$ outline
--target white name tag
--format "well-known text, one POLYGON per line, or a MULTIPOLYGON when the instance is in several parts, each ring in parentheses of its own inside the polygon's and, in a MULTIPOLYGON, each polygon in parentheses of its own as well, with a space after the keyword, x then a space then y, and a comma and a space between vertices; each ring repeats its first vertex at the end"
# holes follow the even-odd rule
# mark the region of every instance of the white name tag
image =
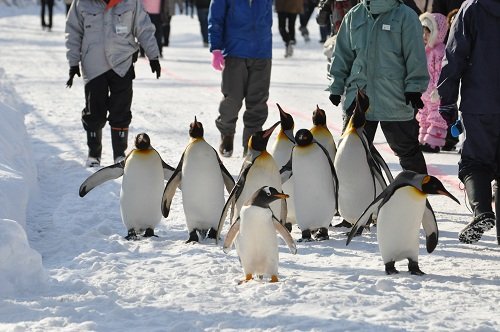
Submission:
POLYGON ((116 25, 115 32, 116 30, 116 34, 121 35, 126 34, 128 33, 128 29, 126 25, 116 25))
POLYGON ((387 24, 383 24, 382 26, 382 30, 389 31, 391 30, 391 26, 387 24))

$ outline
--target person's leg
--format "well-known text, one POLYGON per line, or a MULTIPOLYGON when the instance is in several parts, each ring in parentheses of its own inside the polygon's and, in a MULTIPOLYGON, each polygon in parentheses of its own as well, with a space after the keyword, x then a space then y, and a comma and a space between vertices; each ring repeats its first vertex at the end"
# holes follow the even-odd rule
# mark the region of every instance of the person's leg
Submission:
POLYGON ((169 15, 163 23, 162 27, 163 35, 163 46, 169 47, 170 25, 170 24, 172 16, 169 15))
POLYGON ((407 121, 392 121, 388 122, 384 121, 380 122, 384 134, 389 145, 399 159, 401 167, 405 170, 410 170, 422 174, 427 174, 427 169, 425 160, 419 145, 418 137, 419 129, 418 122, 414 119, 407 121))
POLYGON ((48 30, 51 31, 53 19, 53 12, 54 0, 49 0, 47 1, 48 5, 48 13, 49 17, 48 30))
POLYGON ((45 17, 45 7, 47 3, 48 0, 41 0, 41 23, 43 30, 46 26, 45 17))
POLYGON ((85 94, 85 107, 82 112, 82 123, 87 135, 87 144, 89 149, 88 154, 89 159, 91 158, 95 159, 96 163, 91 165, 89 164, 86 166, 99 166, 102 150, 102 129, 106 122, 108 103, 108 82, 105 74, 103 74, 86 83, 84 88, 85 94))
POLYGON ((162 24, 161 15, 159 14, 148 14, 150 18, 151 21, 155 27, 155 39, 156 39, 160 54, 160 57, 163 57, 162 50, 163 45, 162 40, 163 33, 162 30, 162 24))
POLYGON ((242 103, 247 85, 248 75, 248 69, 245 59, 237 58, 225 57, 225 66, 222 72, 221 90, 223 97, 219 106, 219 115, 215 122, 216 126, 221 134, 221 144, 218 151, 224 156, 228 157, 232 155, 234 137, 239 110, 241 109, 242 103))
POLYGON ((287 29, 286 30, 287 17, 287 13, 283 12, 279 12, 277 13, 278 19, 278 29, 281 37, 286 46, 289 42, 290 41, 287 29))
POLYGON ((131 108, 133 93, 132 81, 135 77, 134 68, 132 65, 126 75, 122 78, 112 71, 108 72, 108 79, 110 83, 109 112, 108 122, 111 128, 111 136, 113 151, 113 158, 115 163, 125 157, 125 151, 128 145, 128 130, 132 117, 131 108))
POLYGON ((294 44, 296 43, 295 34, 295 23, 297 18, 297 14, 295 13, 289 13, 288 16, 288 24, 287 28, 290 41, 294 44))
POLYGON ((208 9, 203 8, 201 9, 197 9, 198 20, 199 20, 200 25, 200 29, 204 46, 208 46, 208 9))
POLYGON ((271 77, 272 59, 253 59, 251 60, 247 60, 248 68, 248 81, 245 98, 245 104, 246 108, 243 116, 244 128, 242 144, 245 152, 247 148, 248 140, 253 133, 261 130, 268 117, 268 109, 267 102, 269 97, 270 79, 271 77))

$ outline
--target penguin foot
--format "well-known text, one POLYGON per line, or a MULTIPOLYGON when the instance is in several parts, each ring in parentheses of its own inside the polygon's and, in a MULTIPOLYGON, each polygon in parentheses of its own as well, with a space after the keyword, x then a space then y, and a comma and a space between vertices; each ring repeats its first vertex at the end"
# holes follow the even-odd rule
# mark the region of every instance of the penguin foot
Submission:
POLYGON ((189 233, 189 237, 187 241, 184 243, 199 242, 199 239, 196 228, 195 230, 194 230, 189 233))
POLYGON ((144 234, 144 237, 158 237, 158 236, 154 234, 154 229, 150 228, 147 228, 144 234))
POLYGON ((398 274, 399 272, 395 267, 395 262, 393 261, 385 264, 385 271, 387 275, 389 275, 398 274))
POLYGON ((208 231, 207 236, 206 234, 206 239, 213 239, 215 240, 217 235, 217 231, 213 228, 210 228, 208 231))
POLYGON ((290 232, 292 231, 292 223, 288 222, 287 221, 284 225, 286 229, 290 232))
POLYGON ((313 240, 311 236, 311 231, 309 230, 303 230, 302 233, 302 238, 297 241, 300 242, 312 242, 313 240))
POLYGON ((272 275, 271 278, 270 282, 273 283, 278 282, 278 277, 276 275, 272 275))
POLYGON ((240 285, 249 281, 253 279, 252 274, 246 274, 245 279, 238 282, 238 285, 240 285))
POLYGON ((352 224, 347 221, 344 219, 343 218, 342 222, 339 223, 333 226, 333 227, 337 228, 341 227, 350 228, 352 227, 352 224))
POLYGON ((316 234, 315 235, 315 240, 318 241, 322 241, 327 240, 329 239, 328 230, 327 228, 320 228, 316 234))
POLYGON ((128 230, 128 234, 125 238, 125 239, 130 241, 131 240, 137 240, 138 238, 136 233, 134 229, 130 229, 128 230))
POLYGON ((465 227, 459 234, 459 240, 460 242, 469 244, 478 242, 482 236, 484 232, 489 230, 495 226, 495 215, 491 212, 485 212, 474 218, 474 220, 465 227))
POLYGON ((413 275, 417 275, 421 276, 426 274, 424 272, 420 270, 418 263, 419 262, 414 261, 410 259, 409 260, 408 266, 409 272, 413 275))

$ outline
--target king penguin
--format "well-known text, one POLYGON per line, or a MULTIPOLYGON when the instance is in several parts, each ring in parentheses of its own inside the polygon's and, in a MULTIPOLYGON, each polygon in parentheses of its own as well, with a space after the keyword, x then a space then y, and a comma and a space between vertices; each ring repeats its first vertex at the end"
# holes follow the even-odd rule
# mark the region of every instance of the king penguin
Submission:
POLYGON ((337 149, 334 139, 330 131, 327 126, 326 119, 326 114, 324 110, 320 108, 316 104, 316 108, 313 112, 312 120, 313 122, 313 126, 310 130, 314 137, 316 141, 322 145, 327 150, 332 161, 335 160, 335 157, 337 149))
POLYGON ((293 174, 295 198, 294 200, 297 223, 302 232, 302 238, 298 241, 312 241, 311 234, 316 231, 315 240, 325 240, 329 239, 328 228, 336 212, 337 200, 337 187, 338 183, 336 173, 332 162, 326 149, 314 139, 312 133, 306 129, 300 129, 295 136, 296 145, 293 150, 290 160, 282 170, 282 174, 286 180, 287 174, 293 174))
POLYGON ((425 174, 419 174, 412 171, 404 170, 395 179, 366 209, 350 231, 346 244, 347 246, 360 227, 361 228, 369 221, 371 214, 378 210, 377 227, 377 239, 381 256, 385 265, 386 274, 396 274, 395 262, 405 259, 409 261, 408 267, 411 274, 418 275, 424 274, 420 269, 418 263, 420 223, 422 224, 426 237, 426 246, 428 253, 432 253, 438 242, 438 229, 434 213, 430 204, 427 199, 427 194, 438 194, 448 196, 459 204, 458 200, 444 188, 443 184, 436 177, 425 174))
POLYGON ((156 226, 160 221, 162 216, 160 207, 161 199, 161 194, 163 190, 164 181, 170 178, 173 173, 174 169, 163 161, 159 154, 151 145, 150 137, 145 133, 139 133, 135 139, 135 148, 128 154, 124 160, 116 164, 101 169, 93 174, 84 181, 80 187, 79 192, 80 197, 84 197, 88 192, 97 186, 109 180, 115 179, 123 176, 120 197, 120 205, 122 220, 128 231, 126 238, 128 240, 133 240, 137 239, 137 233, 144 231, 144 237, 148 237, 155 236, 154 231, 156 226))
MULTIPOLYGON (((337 227, 351 227, 361 215, 365 209, 382 191, 393 178, 388 166, 372 144, 368 140, 364 132, 364 126, 366 121, 365 114, 369 108, 369 101, 368 97, 362 90, 358 89, 355 108, 348 124, 339 142, 334 162, 335 169, 337 173, 339 183, 338 194, 338 209, 340 214, 343 219, 342 223, 335 225, 337 227), (382 171, 383 169, 388 180, 384 178, 382 171)), ((377 217, 374 214, 372 221, 377 217)))
MULTIPOLYGON (((293 131, 294 127, 294 121, 292 116, 284 111, 279 104, 276 104, 280 113, 281 128, 269 152, 276 162, 280 170, 287 162, 290 158, 292 150, 295 144, 293 131)), ((293 202, 293 176, 282 184, 283 191, 287 193, 289 197, 286 199, 287 207, 287 220, 285 225, 289 231, 296 222, 295 210, 293 202)))
MULTIPOLYGON (((281 191, 282 189, 282 184, 278 166, 273 157, 266 151, 266 147, 273 130, 281 123, 278 121, 268 129, 254 133, 250 138, 248 144, 248 152, 244 160, 237 180, 224 206, 218 225, 216 241, 218 240, 229 208, 231 208, 230 220, 232 225, 238 217, 242 206, 253 194, 257 190, 263 186, 271 186, 281 191)), ((282 199, 281 202, 276 201, 271 204, 271 208, 282 224, 285 224, 287 212, 286 202, 282 199)))
POLYGON ((161 202, 161 208, 164 218, 168 217, 171 203, 177 188, 180 187, 182 191, 182 200, 189 237, 186 243, 199 242, 199 235, 211 239, 215 239, 219 220, 225 202, 224 195, 224 185, 228 193, 234 188, 234 179, 223 164, 214 148, 203 139, 204 131, 202 123, 195 118, 189 129, 190 141, 183 153, 176 169, 166 185, 161 202))
POLYGON ((261 277, 265 275, 270 277, 272 282, 278 282, 278 264, 279 258, 277 237, 276 232, 280 234, 292 253, 295 254, 297 250, 294 242, 289 232, 279 221, 273 213, 269 205, 273 202, 279 199, 286 199, 288 195, 280 192, 275 188, 267 186, 263 186, 254 193, 246 203, 242 206, 239 217, 229 230, 223 245, 224 252, 228 253, 230 250, 234 241, 238 236, 238 242, 236 249, 242 265, 245 276, 245 280, 241 282, 252 280, 254 275, 261 277))

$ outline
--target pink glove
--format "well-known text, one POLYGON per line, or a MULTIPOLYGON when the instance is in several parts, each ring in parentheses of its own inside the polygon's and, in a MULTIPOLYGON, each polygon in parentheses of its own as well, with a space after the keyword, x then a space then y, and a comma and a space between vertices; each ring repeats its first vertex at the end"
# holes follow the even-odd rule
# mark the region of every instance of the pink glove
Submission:
POLYGON ((222 71, 224 67, 224 58, 221 52, 221 50, 213 50, 212 53, 213 56, 212 61, 212 66, 215 70, 220 71, 222 71))

